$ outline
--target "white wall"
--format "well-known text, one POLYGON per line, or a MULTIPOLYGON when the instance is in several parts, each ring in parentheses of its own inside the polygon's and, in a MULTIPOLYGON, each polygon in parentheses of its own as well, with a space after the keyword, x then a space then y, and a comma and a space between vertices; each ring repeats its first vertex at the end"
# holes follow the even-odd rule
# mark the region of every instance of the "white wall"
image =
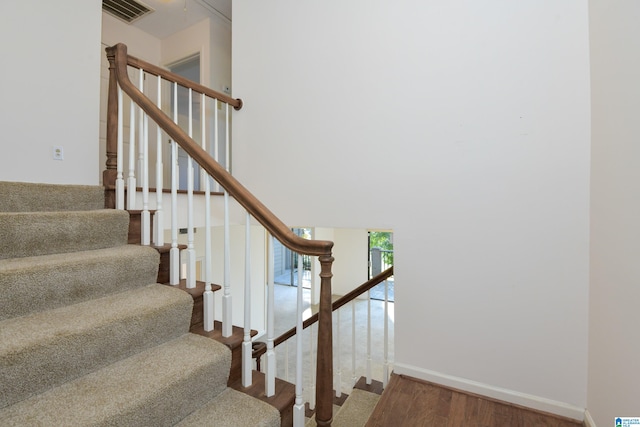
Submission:
MULTIPOLYGON (((332 294, 337 295, 344 295, 368 280, 368 230, 363 228, 354 229, 316 227, 313 230, 312 238, 318 240, 328 240, 334 242, 333 255, 335 259, 332 269, 333 276, 332 281, 332 294)), ((320 280, 319 273, 322 268, 316 256, 312 276, 313 303, 318 304, 320 280)))
POLYGON ((0 124, 5 151, 0 158, 0 180, 79 184, 98 184, 98 176, 95 169, 98 159, 100 39, 100 1, 62 0, 55 2, 41 2, 3 1, 0 5, 0 35, 3 41, 3 58, 0 73, 0 91, 2 98, 0 109, 0 124), (52 159, 54 145, 64 146, 64 161, 52 159))
POLYGON ((324 227, 393 229, 396 267, 396 370, 485 392, 547 410, 580 418, 586 405, 589 208, 589 66, 587 5, 581 1, 526 0, 517 2, 457 0, 449 2, 421 1, 380 2, 332 0, 320 3, 280 0, 233 3, 233 93, 245 99, 245 106, 234 118, 234 174, 286 223, 324 227), (304 194, 302 201, 290 194, 304 194))
POLYGON ((332 283, 332 290, 334 294, 340 295, 344 295, 363 283, 368 280, 368 236, 367 229, 361 228, 359 229, 335 229, 333 234, 334 248, 333 254, 335 259, 332 270, 334 275, 332 283))
POLYGON ((211 88, 217 91, 223 91, 224 86, 231 88, 231 45, 232 33, 230 25, 218 17, 215 16, 210 19, 210 45, 211 51, 210 60, 211 74, 209 83, 211 88))
POLYGON ((637 416, 640 412, 640 373, 638 358, 640 351, 638 305, 640 298, 640 263, 638 245, 640 241, 640 200, 640 170, 638 166, 640 129, 638 117, 640 110, 640 53, 638 46, 640 39, 640 3, 629 0, 590 0, 592 95, 592 192, 590 321, 588 410, 598 426, 611 425, 615 416, 637 416))

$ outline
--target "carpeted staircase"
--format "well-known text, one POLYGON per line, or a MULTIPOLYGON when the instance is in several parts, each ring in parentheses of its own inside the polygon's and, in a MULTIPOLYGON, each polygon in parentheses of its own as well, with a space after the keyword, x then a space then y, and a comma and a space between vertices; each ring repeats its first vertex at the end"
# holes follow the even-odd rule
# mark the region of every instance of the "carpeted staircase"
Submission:
MULTIPOLYGON (((376 406, 380 400, 383 389, 382 381, 372 380, 371 384, 366 384, 366 377, 361 377, 354 386, 349 395, 342 393, 340 397, 334 397, 333 416, 332 426, 337 427, 364 427, 367 423, 376 406)), ((314 417, 312 416, 305 421, 305 427, 314 427, 317 425, 314 417)))
POLYGON ((127 244, 129 215, 123 211, 104 209, 104 192, 101 187, 52 185, 0 182, 0 426, 280 426, 280 414, 272 406, 227 387, 231 358, 229 349, 216 341, 189 333, 193 299, 184 291, 156 283, 159 255, 153 248, 127 244))
MULTIPOLYGON (((380 398, 380 395, 360 389, 353 389, 342 405, 334 405, 334 415, 332 423, 332 427, 364 427, 373 411, 380 398)), ((315 418, 309 418, 304 425, 307 427, 317 427, 315 418)))

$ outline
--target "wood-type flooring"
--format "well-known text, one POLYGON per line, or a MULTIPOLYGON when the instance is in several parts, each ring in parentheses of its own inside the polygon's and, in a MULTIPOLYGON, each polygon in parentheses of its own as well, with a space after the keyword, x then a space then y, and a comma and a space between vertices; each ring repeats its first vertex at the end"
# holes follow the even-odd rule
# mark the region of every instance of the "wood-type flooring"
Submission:
POLYGON ((366 426, 371 427, 385 426, 394 427, 541 427, 583 427, 581 422, 544 413, 484 397, 451 389, 438 385, 406 376, 393 374, 390 381, 366 426))

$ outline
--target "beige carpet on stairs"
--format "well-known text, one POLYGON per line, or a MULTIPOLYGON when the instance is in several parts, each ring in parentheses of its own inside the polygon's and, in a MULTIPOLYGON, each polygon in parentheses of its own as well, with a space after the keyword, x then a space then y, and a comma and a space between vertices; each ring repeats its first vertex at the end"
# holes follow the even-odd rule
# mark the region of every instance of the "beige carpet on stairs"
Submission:
POLYGON ((39 425, 62 426, 105 425, 130 426, 171 426, 212 399, 226 388, 225 384, 228 373, 225 362, 230 362, 230 353, 211 345, 212 341, 192 334, 186 334, 176 339, 157 346, 58 387, 33 398, 21 402, 0 412, 0 425, 39 425), (217 351, 225 354, 224 359, 217 364, 211 363, 212 353, 217 351))
MULTIPOLYGON (((359 389, 353 389, 344 403, 340 406, 334 406, 334 410, 332 426, 337 427, 363 427, 368 420, 380 398, 380 395, 359 389)), ((316 427, 315 418, 311 418, 306 423, 306 427, 316 427)))
POLYGON ((103 187, 97 186, 71 185, 63 185, 17 182, 0 181, 0 212, 26 212, 67 211, 96 210, 104 208, 105 195, 103 187))
POLYGON ((127 244, 129 216, 126 212, 103 209, 105 191, 100 187, 0 182, 0 426, 253 426, 276 427, 280 425, 280 413, 272 406, 227 388, 231 359, 230 349, 216 341, 189 333, 193 298, 181 290, 156 283, 159 257, 155 249, 127 244))
POLYGON ((340 410, 335 416, 333 425, 336 427, 351 427, 364 426, 369 418, 381 396, 364 390, 354 389, 342 406, 340 410))
POLYGON ((158 252, 153 248, 130 245, 124 245, 115 247, 86 251, 80 256, 76 254, 53 254, 44 256, 0 259, 0 308, 0 320, 64 306, 105 296, 114 293, 129 290, 142 285, 147 285, 156 281, 159 258, 158 252))
POLYGON ((127 243, 129 217, 128 212, 108 209, 92 211, 42 212, 0 212, 0 259, 45 255, 57 253, 68 253, 112 247, 122 245, 127 243))

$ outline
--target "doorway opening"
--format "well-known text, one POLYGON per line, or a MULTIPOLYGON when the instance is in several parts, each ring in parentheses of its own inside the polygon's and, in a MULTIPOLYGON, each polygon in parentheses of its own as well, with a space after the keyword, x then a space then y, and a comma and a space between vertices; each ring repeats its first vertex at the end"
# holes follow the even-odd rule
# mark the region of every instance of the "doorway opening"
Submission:
MULTIPOLYGON (((368 268, 369 266, 368 275, 369 279, 384 271, 394 265, 393 233, 390 231, 368 231, 368 268)), ((394 302, 394 276, 370 289, 370 294, 372 299, 385 300, 385 284, 388 288, 388 301, 394 302)))
MULTIPOLYGON (((274 244, 274 282, 281 285, 298 286, 298 258, 302 256, 302 264, 303 268, 302 275, 302 284, 303 288, 311 288, 311 257, 307 255, 300 255, 287 248, 276 240, 274 244)), ((292 228, 292 231, 297 235, 306 239, 311 239, 311 228, 292 228)))

